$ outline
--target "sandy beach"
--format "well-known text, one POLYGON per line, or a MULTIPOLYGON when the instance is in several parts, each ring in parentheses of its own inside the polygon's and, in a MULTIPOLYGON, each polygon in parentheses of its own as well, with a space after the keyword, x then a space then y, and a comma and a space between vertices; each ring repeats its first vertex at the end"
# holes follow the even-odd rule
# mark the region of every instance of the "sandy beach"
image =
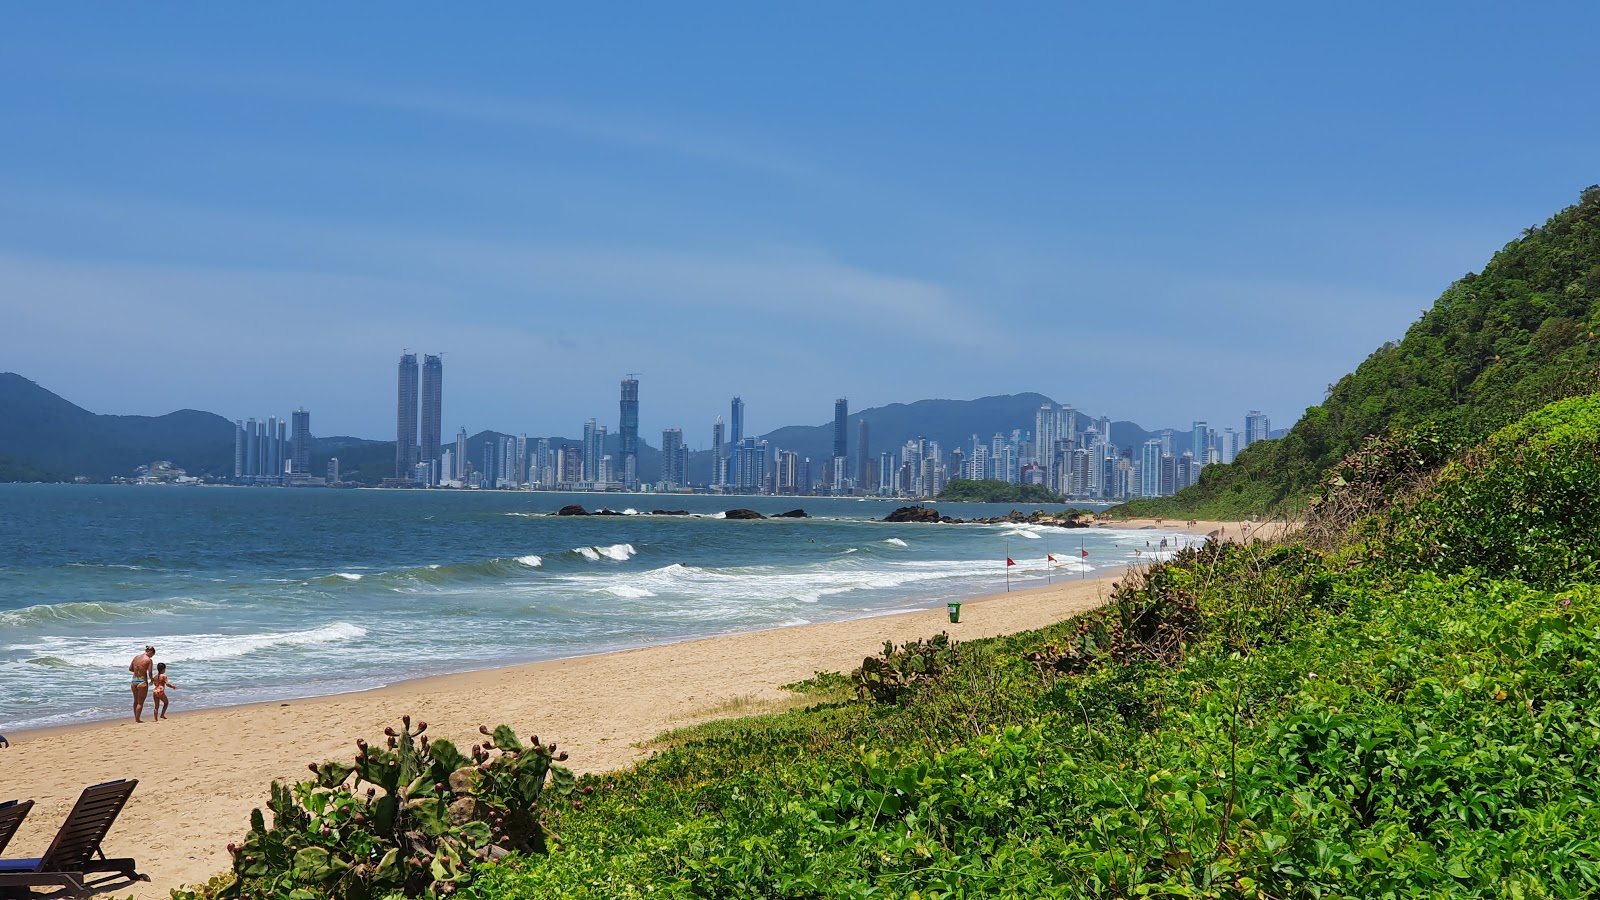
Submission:
MULTIPOLYGON (((136 725, 130 719, 10 735, 12 748, 0 751, 0 799, 35 799, 38 804, 8 849, 7 857, 36 855, 44 850, 83 786, 119 778, 136 778, 141 783, 104 846, 108 856, 134 856, 153 881, 131 887, 135 898, 165 897, 173 887, 205 880, 229 866, 225 845, 246 830, 250 809, 263 804, 270 781, 301 779, 308 763, 351 755, 355 737, 376 738, 404 713, 429 723, 429 734, 471 744, 480 724, 510 723, 523 735, 535 732, 571 752, 570 765, 582 772, 615 770, 649 755, 645 743, 668 729, 724 717, 782 708, 795 697, 779 688, 820 671, 851 671, 889 639, 898 643, 948 630, 958 641, 1043 627, 1094 607, 1108 596, 1114 571, 1097 578, 1057 580, 1056 584, 978 598, 964 606, 960 624, 950 624, 943 609, 723 636, 621 652, 399 682, 376 691, 197 711, 184 710, 185 694, 176 692, 172 719, 136 725)), ((1164 523, 1159 527, 1238 540, 1249 523, 1164 523)), ((1250 537, 1276 537, 1282 526, 1252 525, 1250 537)), ((1156 521, 1118 520, 1116 528, 1158 527, 1156 521)))

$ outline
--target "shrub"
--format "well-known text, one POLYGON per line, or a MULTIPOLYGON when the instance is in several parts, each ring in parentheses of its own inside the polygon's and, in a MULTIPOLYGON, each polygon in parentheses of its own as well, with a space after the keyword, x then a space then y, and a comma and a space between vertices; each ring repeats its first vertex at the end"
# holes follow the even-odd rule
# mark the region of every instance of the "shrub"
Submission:
POLYGON ((1436 484, 1397 516, 1390 552, 1401 562, 1447 573, 1470 568, 1495 577, 1513 577, 1535 585, 1556 586, 1575 581, 1595 581, 1600 562, 1600 544, 1594 539, 1600 524, 1600 394, 1556 402, 1503 429, 1444 469, 1436 484))
POLYGON ((553 745, 523 745, 509 726, 479 730, 490 738, 465 756, 448 741, 427 739, 424 721, 413 729, 408 715, 399 729, 386 728, 386 746, 379 748, 359 739, 353 763, 327 762, 309 765, 316 778, 291 786, 273 783, 268 807, 274 819, 269 827, 260 809, 253 810, 250 831, 243 843, 228 846, 234 863, 232 883, 176 893, 186 897, 281 897, 300 900, 327 896, 360 900, 396 892, 410 897, 447 895, 472 881, 472 863, 516 851, 545 852, 548 831, 543 795, 547 790, 563 797, 573 792, 573 774, 554 763, 567 757, 553 745))

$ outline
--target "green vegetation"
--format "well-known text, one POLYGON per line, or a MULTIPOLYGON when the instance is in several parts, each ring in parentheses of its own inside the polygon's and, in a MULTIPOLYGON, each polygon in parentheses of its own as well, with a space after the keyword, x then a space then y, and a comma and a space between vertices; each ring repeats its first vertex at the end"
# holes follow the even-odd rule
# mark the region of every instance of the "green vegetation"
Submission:
POLYGON ((1501 249, 1480 274, 1469 274, 1450 286, 1399 343, 1387 343, 1331 388, 1323 404, 1310 408, 1283 439, 1249 446, 1232 465, 1207 466, 1198 484, 1171 498, 1134 501, 1114 511, 1131 515, 1177 518, 1232 518, 1300 508, 1325 471, 1372 436, 1428 424, 1435 428, 1450 448, 1468 447, 1501 426, 1552 401, 1600 389, 1600 185, 1583 191, 1580 201, 1501 249))
MULTIPOLYGON (((1023 898, 1589 897, 1600 893, 1600 602, 1593 535, 1600 516, 1600 395, 1556 403, 1511 425, 1439 469, 1447 437, 1427 426, 1365 442, 1312 491, 1306 535, 1318 545, 1206 545, 1122 581, 1105 608, 1033 633, 956 643, 937 637, 869 657, 851 679, 864 700, 842 698, 843 676, 825 673, 791 687, 823 701, 805 709, 684 729, 633 770, 578 780, 584 799, 550 816, 552 851, 467 864, 460 879, 422 888, 492 900, 548 898, 1023 898)), ((301 886, 258 895, 316 897, 327 889, 301 886)))
POLYGON ((0 483, 17 482, 57 482, 71 480, 67 474, 42 467, 29 460, 0 456, 0 483))
POLYGON ((998 480, 974 480, 956 479, 947 483, 936 499, 954 502, 1001 503, 1061 503, 1065 500, 1042 485, 1014 484, 998 480))
POLYGON ((572 772, 554 764, 568 756, 534 738, 526 746, 509 726, 479 729, 489 739, 465 756, 448 741, 426 738, 427 724, 403 717, 401 729, 386 728, 387 748, 375 748, 358 739, 354 765, 336 762, 309 765, 315 778, 289 787, 274 782, 268 805, 274 819, 269 827, 260 808, 253 811, 250 831, 242 844, 228 845, 234 861, 232 876, 197 890, 174 891, 177 900, 225 897, 345 898, 349 900, 396 895, 411 897, 449 895, 472 881, 472 863, 513 852, 546 853, 550 815, 543 801, 545 792, 568 798, 575 792, 572 772))

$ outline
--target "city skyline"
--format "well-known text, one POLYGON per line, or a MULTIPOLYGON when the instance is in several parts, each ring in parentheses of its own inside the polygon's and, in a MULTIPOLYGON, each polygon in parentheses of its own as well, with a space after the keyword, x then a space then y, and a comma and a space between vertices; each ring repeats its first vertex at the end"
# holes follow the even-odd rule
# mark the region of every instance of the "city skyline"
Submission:
MULTIPOLYGON (((1033 412, 1033 427, 995 432, 991 440, 972 433, 968 454, 957 445, 946 455, 939 441, 923 435, 905 441, 897 456, 890 450, 873 459, 868 446, 871 430, 864 414, 856 419, 856 446, 851 454, 849 398, 834 400, 830 454, 817 459, 778 445, 783 428, 761 435, 744 433, 745 402, 738 394, 729 401, 731 429, 719 414, 712 425, 711 461, 704 480, 695 481, 682 427, 663 428, 658 469, 653 479, 639 465, 640 379, 631 373, 620 381, 616 454, 609 453, 608 428, 593 416, 584 422, 580 444, 562 438, 493 432, 478 442, 479 458, 473 461, 465 428, 459 429, 454 447, 440 451, 440 437, 417 436, 418 365, 415 354, 405 351, 398 364, 396 475, 382 480, 385 487, 407 487, 622 492, 647 491, 935 498, 950 480, 989 480, 1042 486, 1065 498, 1107 501, 1169 496, 1197 482, 1205 466, 1230 462, 1252 442, 1270 437, 1270 418, 1250 409, 1239 432, 1227 425, 1219 432, 1200 419, 1192 422, 1185 449, 1177 447, 1174 429, 1164 429, 1138 447, 1117 442, 1111 418, 1092 419, 1080 430, 1076 407, 1049 400, 1033 412)), ((255 440, 256 431, 273 434, 276 418, 258 430, 255 420, 239 421, 235 430, 234 481, 257 484, 306 483, 310 415, 302 409, 295 411, 294 463, 285 477, 259 475, 275 466, 286 441, 255 440)), ((441 356, 429 356, 423 362, 422 420, 437 432, 443 395, 441 356)), ((330 461, 327 485, 338 483, 337 459, 330 461)))
POLYGON ((1590 7, 1542 17, 1463 16, 1445 41, 1436 16, 1417 8, 1323 20, 1297 9, 1272 17, 1204 10, 1034 9, 987 19, 979 41, 968 9, 934 5, 909 14, 864 10, 845 41, 804 9, 649 9, 618 25, 584 9, 379 17, 331 9, 313 36, 260 9, 108 10, 88 18, 43 5, 14 10, 2 41, 0 92, 12 131, 0 158, 0 294, 10 315, 0 346, 5 363, 92 407, 153 416, 181 408, 267 410, 289 396, 314 401, 324 431, 378 439, 394 424, 371 396, 389 393, 394 347, 449 349, 455 401, 444 425, 497 422, 508 406, 532 408, 524 427, 542 432, 609 407, 620 372, 650 373, 640 435, 708 419, 700 399, 722 394, 735 353, 749 352, 736 388, 753 405, 752 428, 819 420, 810 390, 867 408, 915 397, 974 397, 1032 390, 1174 426, 1255 406, 1289 422, 1372 348, 1395 338, 1448 284, 1594 180, 1589 152, 1600 124, 1569 113, 1582 102, 1590 7), (1489 107, 1565 123, 1561 140, 1533 142, 1457 127, 1489 107), (799 84, 812 40, 834 47, 829 77, 799 84), (419 68, 401 51, 420 39, 436 43, 446 64, 419 68), (562 372, 562 389, 526 393, 532 372, 562 372), (1089 32, 1097 38, 1062 54, 1059 41, 1089 32), (568 321, 575 308, 601 310, 595 322, 568 321), (540 54, 525 53, 527 34, 547 35, 540 54), (1539 70, 1544 90, 1520 89, 1539 70))

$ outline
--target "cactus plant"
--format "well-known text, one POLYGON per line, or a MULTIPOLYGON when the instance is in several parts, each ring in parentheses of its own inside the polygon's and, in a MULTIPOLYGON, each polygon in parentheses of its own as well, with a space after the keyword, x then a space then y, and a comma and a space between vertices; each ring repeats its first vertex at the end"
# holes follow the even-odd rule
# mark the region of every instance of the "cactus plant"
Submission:
POLYGON ((945 631, 931 638, 906 643, 898 648, 890 641, 886 641, 882 655, 864 658, 863 665, 852 674, 860 698, 885 703, 895 703, 918 682, 937 677, 956 663, 958 656, 956 645, 945 631))
POLYGON ((553 763, 567 758, 552 745, 523 745, 509 726, 501 726, 468 758, 447 741, 424 737, 427 725, 404 716, 401 729, 388 728, 381 748, 359 739, 353 763, 327 762, 308 766, 314 777, 290 787, 274 782, 267 807, 274 814, 269 828, 260 809, 252 811, 251 829, 243 843, 228 846, 234 862, 230 896, 266 894, 308 898, 329 896, 359 900, 392 893, 434 896, 451 894, 471 880, 471 860, 515 850, 545 852, 549 832, 540 803, 546 789, 569 795, 574 780, 571 772, 553 763))

